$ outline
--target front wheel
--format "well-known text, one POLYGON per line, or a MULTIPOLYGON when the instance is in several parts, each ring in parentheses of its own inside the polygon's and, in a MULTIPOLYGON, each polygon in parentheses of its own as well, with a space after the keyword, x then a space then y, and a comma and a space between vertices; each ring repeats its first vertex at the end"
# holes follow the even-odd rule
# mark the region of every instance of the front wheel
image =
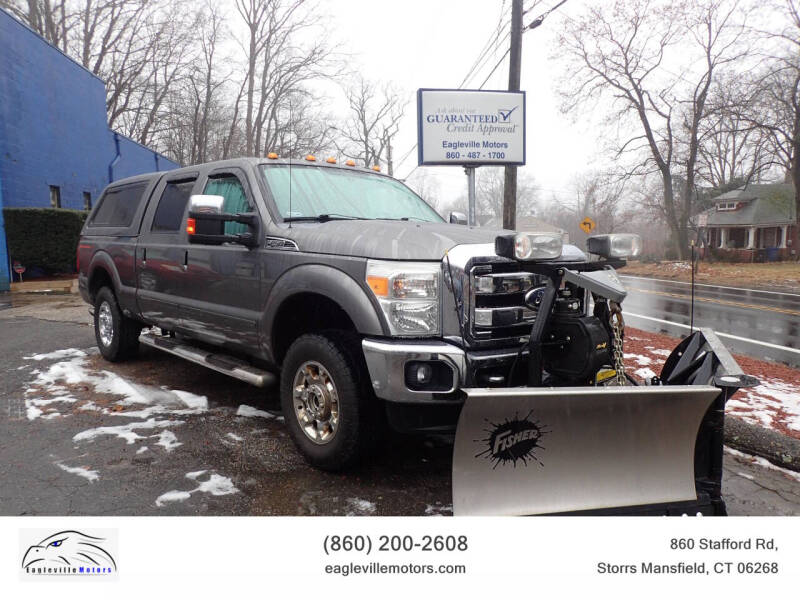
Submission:
POLYGON ((292 344, 283 363, 281 382, 281 405, 288 429, 297 447, 311 465, 326 470, 341 470, 357 462, 371 439, 371 430, 374 399, 365 385, 370 382, 365 373, 366 369, 355 340, 343 333, 304 334, 292 344))
POLYGON ((103 357, 112 362, 118 362, 135 356, 138 350, 138 338, 142 328, 141 324, 124 316, 119 308, 113 291, 107 287, 103 287, 96 295, 94 309, 94 323, 96 342, 103 357))

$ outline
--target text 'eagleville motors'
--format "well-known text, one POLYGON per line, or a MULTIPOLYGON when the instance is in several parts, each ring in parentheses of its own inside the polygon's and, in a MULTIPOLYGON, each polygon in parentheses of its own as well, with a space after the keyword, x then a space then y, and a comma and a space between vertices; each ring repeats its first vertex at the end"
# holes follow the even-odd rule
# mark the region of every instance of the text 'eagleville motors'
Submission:
POLYGON ((281 404, 292 439, 309 463, 323 469, 343 469, 364 457, 385 422, 400 431, 454 432, 453 497, 455 514, 545 514, 575 512, 639 514, 726 514, 721 491, 724 403, 738 388, 753 384, 710 330, 695 331, 674 349, 659 376, 641 386, 625 373, 622 357, 624 333, 621 306, 626 293, 614 271, 642 245, 637 235, 615 234, 589 237, 586 253, 551 233, 519 233, 466 227, 456 212, 448 223, 404 184, 373 170, 313 160, 281 160, 271 157, 230 160, 129 178, 109 185, 87 220, 78 247, 79 288, 93 309, 97 343, 103 356, 112 362, 132 356, 141 342, 258 386, 280 385, 281 404))

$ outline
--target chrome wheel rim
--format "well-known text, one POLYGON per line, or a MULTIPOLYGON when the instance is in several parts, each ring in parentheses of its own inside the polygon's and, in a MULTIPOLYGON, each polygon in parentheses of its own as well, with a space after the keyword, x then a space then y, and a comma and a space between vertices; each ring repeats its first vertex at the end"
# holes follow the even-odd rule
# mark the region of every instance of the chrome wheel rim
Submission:
POLYGON ((329 443, 334 437, 338 429, 339 417, 339 401, 338 392, 332 377, 323 365, 315 361, 307 361, 300 366, 296 372, 293 383, 293 404, 296 417, 301 429, 308 438, 315 443, 321 445, 329 443))
POLYGON ((112 343, 114 331, 113 328, 113 317, 111 312, 111 308, 108 302, 104 301, 99 308, 98 321, 98 331, 100 339, 103 345, 107 347, 112 343))

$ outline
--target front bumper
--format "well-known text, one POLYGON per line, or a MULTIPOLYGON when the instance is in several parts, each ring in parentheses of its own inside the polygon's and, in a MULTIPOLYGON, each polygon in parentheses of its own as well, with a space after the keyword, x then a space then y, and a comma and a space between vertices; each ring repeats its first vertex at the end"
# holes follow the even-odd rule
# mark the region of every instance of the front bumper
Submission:
POLYGON ((415 341, 390 341, 374 339, 363 339, 362 346, 372 385, 376 396, 387 401, 403 403, 453 403, 453 392, 464 386, 466 374, 466 358, 464 350, 456 346, 440 341, 423 342, 415 341), (451 388, 437 392, 414 390, 406 386, 405 373, 406 364, 410 361, 439 361, 449 366, 453 372, 451 388))

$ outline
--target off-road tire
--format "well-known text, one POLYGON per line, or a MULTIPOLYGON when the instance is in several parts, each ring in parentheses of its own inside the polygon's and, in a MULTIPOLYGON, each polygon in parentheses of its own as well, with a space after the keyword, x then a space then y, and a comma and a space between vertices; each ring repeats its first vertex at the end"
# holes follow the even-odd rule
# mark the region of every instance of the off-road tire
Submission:
POLYGON ((308 463, 322 470, 337 471, 351 467, 363 459, 365 454, 373 447, 379 423, 377 400, 374 396, 357 336, 345 332, 328 331, 318 334, 308 334, 298 337, 288 350, 282 366, 280 395, 283 415, 293 441, 308 463), (334 437, 325 443, 315 443, 304 433, 295 409, 294 381, 300 367, 308 361, 317 362, 327 370, 334 382, 338 398, 339 419, 334 437))
POLYGON ((141 323, 123 315, 118 305, 115 295, 109 287, 102 287, 95 296, 94 311, 94 325, 96 342, 102 356, 112 362, 120 362, 133 357, 137 354, 139 346, 138 340, 142 327, 141 323), (109 337, 107 329, 103 332, 101 325, 101 315, 109 314, 111 318, 111 332, 109 337))

